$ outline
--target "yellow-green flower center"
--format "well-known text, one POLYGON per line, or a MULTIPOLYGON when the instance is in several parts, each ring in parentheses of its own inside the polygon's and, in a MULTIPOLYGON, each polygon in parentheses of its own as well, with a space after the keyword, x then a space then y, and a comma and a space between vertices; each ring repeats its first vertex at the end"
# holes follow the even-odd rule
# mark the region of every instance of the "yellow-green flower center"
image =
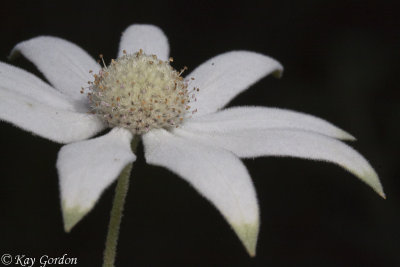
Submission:
POLYGON ((90 92, 88 94, 90 104, 92 111, 100 117, 111 127, 123 127, 128 129, 134 134, 143 134, 154 128, 166 128, 177 127, 183 120, 185 115, 190 108, 189 104, 191 98, 187 88, 188 86, 187 82, 180 76, 183 71, 178 72, 170 66, 169 61, 164 61, 158 60, 156 55, 146 55, 141 50, 134 54, 125 54, 111 63, 108 67, 104 67, 99 73, 94 75, 94 80, 89 88, 90 92))

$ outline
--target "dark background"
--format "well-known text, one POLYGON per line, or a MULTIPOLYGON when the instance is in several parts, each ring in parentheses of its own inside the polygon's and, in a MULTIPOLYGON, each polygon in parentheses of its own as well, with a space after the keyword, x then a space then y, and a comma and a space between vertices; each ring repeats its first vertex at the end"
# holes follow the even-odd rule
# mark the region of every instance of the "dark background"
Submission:
MULTIPOLYGON (((182 180, 165 169, 146 165, 143 159, 143 149, 139 148, 121 231, 117 262, 117 266, 210 266, 400 266, 400 188, 398 160, 400 103, 397 93, 399 88, 400 32, 399 9, 391 1, 281 1, 239 2, 195 1, 173 2, 169 1, 83 2, 34 1, 25 3, 13 2, 2 3, 0 11, 0 61, 7 61, 8 52, 19 42, 40 35, 51 35, 64 38, 79 45, 95 57, 101 53, 110 58, 116 55, 121 32, 132 23, 148 23, 160 26, 169 38, 175 68, 188 66, 190 71, 208 58, 229 50, 242 49, 260 52, 278 59, 285 67, 283 79, 265 78, 233 101, 230 105, 261 105, 292 109, 312 114, 328 120, 356 136, 359 140, 351 145, 369 160, 379 174, 388 198, 384 201, 368 187, 350 174, 334 165, 297 159, 265 158, 245 161, 257 189, 262 217, 257 256, 250 259, 233 232, 215 209, 182 180)), ((0 190, 0 253, 23 254, 33 257, 44 255, 59 257, 65 253, 78 258, 79 266, 100 266, 114 187, 108 189, 90 214, 68 234, 64 234, 59 199, 59 192, 55 161, 60 145, 32 135, 3 122, 0 126, 1 169, 0 190)), ((22 58, 12 63, 41 76, 31 63, 22 58)))

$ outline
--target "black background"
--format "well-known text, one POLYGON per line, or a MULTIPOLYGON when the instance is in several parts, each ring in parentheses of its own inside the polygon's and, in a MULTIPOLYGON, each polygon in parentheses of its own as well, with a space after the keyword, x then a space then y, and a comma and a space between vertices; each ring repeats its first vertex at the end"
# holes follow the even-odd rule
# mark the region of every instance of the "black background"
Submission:
MULTIPOLYGON (((189 67, 189 71, 210 57, 229 50, 241 49, 255 51, 272 56, 285 66, 283 79, 265 78, 233 101, 230 105, 262 105, 298 110, 327 119, 357 137, 358 142, 350 144, 369 160, 380 176, 388 198, 384 201, 368 187, 350 174, 331 164, 284 158, 262 158, 245 161, 257 189, 262 217, 257 256, 250 259, 230 228, 215 209, 182 180, 165 169, 146 165, 143 159, 143 149, 139 148, 121 231, 117 262, 117 266, 206 266, 210 265, 247 266, 400 266, 400 189, 398 160, 400 103, 397 93, 399 86, 400 24, 398 8, 391 1, 280 1, 240 2, 196 1, 174 2, 169 1, 83 2, 34 1, 25 3, 13 2, 2 3, 0 14, 0 61, 7 61, 8 52, 19 42, 40 35, 58 36, 76 43, 95 57, 101 53, 108 59, 116 55, 121 32, 132 23, 148 23, 158 25, 168 35, 175 68, 189 67)), ((25 254, 32 257, 69 255, 78 258, 79 266, 100 266, 114 186, 108 189, 90 214, 68 234, 64 233, 59 201, 59 192, 55 161, 60 145, 32 135, 3 122, 0 126, 1 169, 0 190, 0 253, 25 254)), ((32 64, 22 58, 12 63, 41 76, 32 64)))

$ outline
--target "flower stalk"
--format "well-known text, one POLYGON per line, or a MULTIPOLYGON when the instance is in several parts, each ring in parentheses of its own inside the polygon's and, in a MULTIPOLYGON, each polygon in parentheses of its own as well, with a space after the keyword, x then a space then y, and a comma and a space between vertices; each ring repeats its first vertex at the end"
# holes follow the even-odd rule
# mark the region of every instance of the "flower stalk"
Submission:
MULTIPOLYGON (((129 181, 131 174, 133 163, 129 163, 122 171, 119 175, 112 206, 108 230, 103 258, 103 267, 113 267, 115 262, 120 226, 122 220, 122 216, 125 202, 129 187, 129 181)), ((140 136, 135 136, 131 143, 131 148, 133 153, 136 153, 137 146, 140 140, 140 136)))

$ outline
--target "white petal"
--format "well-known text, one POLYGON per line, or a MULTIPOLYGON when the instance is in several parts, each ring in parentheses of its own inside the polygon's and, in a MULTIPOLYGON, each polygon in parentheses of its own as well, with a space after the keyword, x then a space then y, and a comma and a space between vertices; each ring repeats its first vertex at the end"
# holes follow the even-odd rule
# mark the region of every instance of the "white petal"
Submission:
POLYGON ((217 112, 194 118, 186 122, 183 128, 188 130, 209 133, 229 133, 230 131, 252 129, 294 129, 311 131, 339 139, 350 140, 355 140, 355 138, 346 132, 326 121, 311 115, 293 111, 275 108, 257 107, 233 107, 217 112))
POLYGON ((254 255, 259 226, 259 213, 256 195, 251 179, 243 163, 235 156, 231 153, 225 150, 209 146, 202 145, 198 143, 175 136, 164 130, 153 130, 143 137, 146 161, 151 164, 165 167, 177 174, 192 185, 196 190, 213 204, 222 214, 233 228, 246 248, 250 255, 254 255))
POLYGON ((130 26, 123 32, 120 43, 119 48, 119 57, 123 55, 123 50, 126 50, 127 54, 132 54, 142 49, 144 53, 149 55, 153 54, 157 56, 160 60, 167 60, 169 56, 169 46, 167 37, 161 29, 153 25, 145 25, 135 24, 130 26))
POLYGON ((10 58, 20 53, 34 63, 54 87, 69 96, 81 102, 82 104, 87 103, 87 99, 85 95, 80 93, 81 87, 87 87, 89 81, 94 81, 93 77, 89 73, 90 69, 96 73, 100 70, 100 67, 91 56, 86 53, 83 49, 68 41, 59 38, 46 36, 40 36, 17 44, 12 51, 10 58))
POLYGON ((69 110, 77 110, 78 107, 74 106, 74 102, 67 96, 57 91, 46 83, 41 80, 34 75, 24 70, 8 64, 0 62, 0 85, 1 87, 27 97, 44 104, 54 107, 69 110))
POLYGON ((217 56, 208 60, 195 69, 192 73, 187 76, 189 83, 189 89, 195 87, 201 89, 196 94, 197 101, 190 104, 193 110, 198 109, 194 116, 198 116, 213 112, 223 107, 237 95, 248 88, 262 78, 269 74, 273 73, 280 76, 283 70, 282 65, 277 61, 267 56, 253 52, 245 51, 232 51, 217 56), (196 80, 191 80, 192 77, 196 80))
POLYGON ((59 175, 62 206, 62 210, 64 219, 64 227, 67 232, 91 210, 99 198, 102 193, 110 184, 114 182, 120 173, 126 165, 136 160, 136 156, 132 152, 130 148, 130 142, 132 138, 132 134, 127 130, 120 128, 114 128, 111 132, 103 136, 93 139, 70 144, 63 146, 59 153, 57 161, 57 167, 59 175))
POLYGON ((322 135, 307 131, 274 129, 268 130, 255 130, 251 129, 245 130, 235 131, 225 134, 208 134, 199 132, 195 133, 181 129, 176 129, 175 133, 199 142, 213 146, 218 146, 233 152, 238 156, 243 158, 263 156, 285 156, 324 161, 335 163, 352 173, 374 189, 380 196, 385 197, 382 186, 376 173, 366 159, 351 147, 335 139, 322 135))
POLYGON ((4 120, 13 124, 23 129, 56 142, 63 143, 67 143, 82 140, 92 136, 104 129, 104 125, 102 121, 94 115, 81 113, 53 107, 46 104, 41 103, 34 99, 9 90, 5 88, 0 84, 0 120, 4 120))

